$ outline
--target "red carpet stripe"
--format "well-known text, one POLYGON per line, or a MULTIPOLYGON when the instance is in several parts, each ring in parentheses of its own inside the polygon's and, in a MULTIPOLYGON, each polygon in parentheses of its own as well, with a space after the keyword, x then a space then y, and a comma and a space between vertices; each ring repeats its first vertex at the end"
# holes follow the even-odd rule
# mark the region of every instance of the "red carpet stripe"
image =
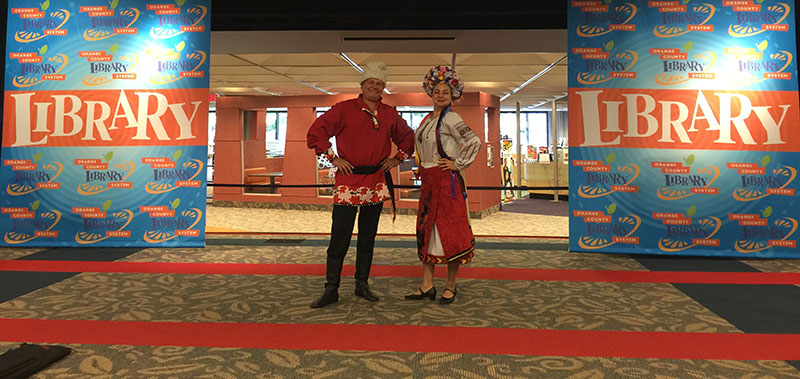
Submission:
MULTIPOLYGON (((749 284, 800 285, 800 273, 704 272, 673 272, 592 270, 533 269, 469 267, 462 267, 459 271, 459 278, 499 280, 525 280, 593 282, 668 283, 727 284, 749 284)), ((148 262, 116 262, 64 261, 30 260, 0 260, 0 271, 67 272, 182 274, 268 275, 291 275, 324 276, 325 266, 321 264, 265 264, 209 263, 148 262)), ((421 266, 394 266, 374 265, 371 272, 375 277, 417 277, 421 275, 421 266)), ((354 272, 354 266, 345 264, 342 275, 351 276, 354 272)), ((437 277, 446 277, 446 271, 443 267, 436 271, 437 277)))
POLYGON ((12 342, 164 346, 227 347, 267 349, 397 351, 416 352, 443 352, 473 354, 497 354, 599 357, 682 359, 776 360, 800 360, 800 335, 651 332, 507 329, 491 328, 410 326, 404 325, 352 325, 158 322, 18 319, 0 319, 0 340, 12 342))

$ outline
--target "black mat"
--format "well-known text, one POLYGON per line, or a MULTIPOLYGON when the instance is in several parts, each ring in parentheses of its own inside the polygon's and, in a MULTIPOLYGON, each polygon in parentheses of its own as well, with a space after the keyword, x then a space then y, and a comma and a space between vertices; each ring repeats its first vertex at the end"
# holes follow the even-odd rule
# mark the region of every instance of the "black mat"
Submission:
POLYGON ((800 334, 800 287, 791 285, 748 285, 726 284, 675 284, 674 286, 716 314, 725 319, 742 331, 748 333, 800 334))
POLYGON ((633 255, 630 256, 647 268, 652 271, 669 271, 692 272, 760 272, 753 267, 733 258, 690 257, 680 256, 633 255))
POLYGON ((55 272, 27 272, 5 271, 0 273, 0 303, 10 300, 66 279, 79 273, 55 272))
MULTIPOLYGON (((66 272, 47 272, 5 271, 0 273, 0 302, 4 302, 36 290, 53 284, 78 274, 66 272)), ((141 248, 51 248, 18 258, 18 260, 53 260, 76 261, 114 261, 128 256, 143 249, 141 248)))
POLYGON ((67 248, 54 248, 43 250, 17 259, 22 260, 55 260, 78 261, 113 261, 124 258, 143 249, 141 248, 90 248, 71 247, 67 248))
MULTIPOLYGON (((674 284, 675 287, 719 316, 725 319, 745 333, 761 333, 794 334, 800 333, 800 287, 791 285, 711 284, 674 284)), ((666 256, 646 256, 631 256, 651 271, 732 272, 761 272, 755 268, 740 261, 732 258, 686 257, 666 256)))
POLYGON ((550 199, 540 199, 522 198, 514 200, 510 203, 502 204, 501 211, 505 212, 531 214, 557 216, 569 216, 569 206, 567 201, 563 201, 555 202, 550 199))

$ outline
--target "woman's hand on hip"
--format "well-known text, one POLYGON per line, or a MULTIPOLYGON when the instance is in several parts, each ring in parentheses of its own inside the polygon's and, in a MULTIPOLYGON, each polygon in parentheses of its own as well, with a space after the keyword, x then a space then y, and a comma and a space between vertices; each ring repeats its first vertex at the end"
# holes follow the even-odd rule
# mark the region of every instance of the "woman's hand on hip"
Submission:
POLYGON ((440 158, 437 163, 437 164, 442 170, 446 170, 455 171, 459 169, 456 166, 454 161, 444 158, 440 158))

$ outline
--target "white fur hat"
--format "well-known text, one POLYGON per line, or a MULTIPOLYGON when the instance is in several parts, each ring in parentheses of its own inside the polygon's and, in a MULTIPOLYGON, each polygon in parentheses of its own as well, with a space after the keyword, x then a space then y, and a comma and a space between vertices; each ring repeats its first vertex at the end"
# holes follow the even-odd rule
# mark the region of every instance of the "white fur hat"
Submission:
POLYGON ((374 61, 368 63, 364 65, 361 81, 360 83, 362 83, 368 79, 373 78, 380 80, 386 86, 386 66, 383 62, 379 61, 374 61))

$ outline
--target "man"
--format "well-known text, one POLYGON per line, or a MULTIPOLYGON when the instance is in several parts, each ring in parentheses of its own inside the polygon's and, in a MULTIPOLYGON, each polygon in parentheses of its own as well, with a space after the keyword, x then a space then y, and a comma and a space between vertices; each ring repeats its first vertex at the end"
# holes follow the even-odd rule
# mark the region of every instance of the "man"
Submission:
POLYGON ((358 98, 338 103, 322 115, 310 126, 307 136, 307 145, 319 155, 325 156, 337 169, 334 186, 331 237, 327 252, 325 289, 323 295, 311 304, 312 309, 338 302, 338 291, 343 261, 349 247, 356 216, 358 212, 358 233, 355 278, 355 295, 370 301, 379 301, 378 297, 371 292, 367 283, 373 255, 374 242, 384 201, 393 197, 392 191, 386 183, 386 174, 411 154, 414 148, 414 133, 393 107, 381 102, 386 80, 386 66, 381 62, 371 62, 365 65, 361 82, 361 93, 358 98), (335 135, 338 155, 332 149, 329 139, 335 135), (398 152, 390 158, 392 141, 398 148, 398 152))

